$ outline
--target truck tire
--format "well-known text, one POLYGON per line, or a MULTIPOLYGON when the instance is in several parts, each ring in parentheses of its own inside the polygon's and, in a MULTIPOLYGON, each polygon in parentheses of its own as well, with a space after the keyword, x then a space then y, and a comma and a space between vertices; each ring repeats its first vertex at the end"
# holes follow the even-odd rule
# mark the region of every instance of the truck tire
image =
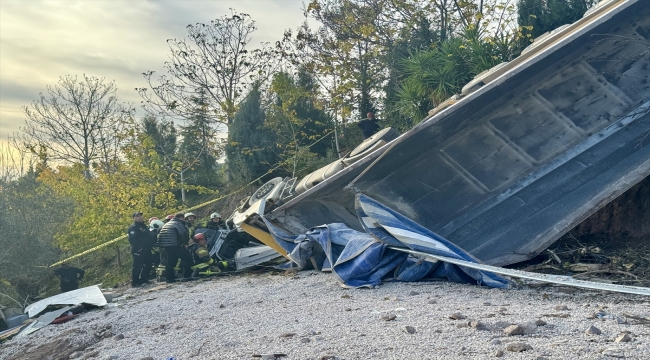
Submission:
POLYGON ((248 204, 249 206, 254 204, 254 203, 272 193, 275 188, 279 186, 283 186, 284 184, 281 177, 277 177, 271 180, 270 180, 257 189, 253 195, 249 198, 248 204))

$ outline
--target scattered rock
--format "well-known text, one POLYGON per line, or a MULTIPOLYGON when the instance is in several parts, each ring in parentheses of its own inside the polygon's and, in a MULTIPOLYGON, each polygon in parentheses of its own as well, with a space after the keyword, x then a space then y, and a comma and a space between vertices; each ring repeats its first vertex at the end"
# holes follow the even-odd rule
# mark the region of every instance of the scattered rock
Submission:
POLYGON ((586 334, 591 335, 600 335, 601 333, 601 331, 597 328, 595 326, 591 325, 585 332, 586 334))
POLYGON ((350 295, 349 294, 345 294, 340 297, 342 298, 346 298, 344 299, 350 298, 350 295))
POLYGON ((539 319, 535 321, 535 325, 539 327, 540 326, 544 326, 548 324, 544 321, 540 319, 539 319))
POLYGON ((416 331, 415 327, 409 326, 405 326, 405 331, 410 334, 415 334, 416 332, 416 331))
POLYGON ((396 315, 394 314, 386 314, 382 315, 381 319, 385 321, 392 321, 396 319, 396 315))
POLYGON ((498 328, 504 329, 511 325, 513 325, 512 323, 503 321, 498 321, 493 325, 498 328))
POLYGON ((496 350, 494 354, 494 357, 503 357, 504 355, 504 354, 503 350, 499 349, 500 350, 496 350))
POLYGON ((437 302, 437 301, 433 299, 431 300, 430 300, 426 303, 431 304, 436 304, 437 302))
POLYGON ((470 326, 469 323, 470 322, 465 321, 463 322, 461 322, 457 324, 456 325, 457 328, 466 328, 470 326))
POLYGON ((630 335, 626 333, 619 335, 615 340, 616 343, 626 342, 630 342, 632 339, 630 335))
POLYGON ((304 337, 300 339, 300 342, 303 343, 308 343, 312 340, 308 339, 310 338, 304 337))
POLYGON ((566 313, 555 313, 553 314, 544 314, 541 316, 546 317, 564 318, 566 318, 570 317, 570 314, 566 313))
POLYGON ((154 360, 154 358, 152 357, 144 357, 142 358, 138 359, 140 360, 154 360))
POLYGON ((120 340, 124 339, 124 335, 123 334, 119 334, 115 336, 114 339, 115 340, 120 340))
POLYGON ((529 350, 532 350, 532 346, 526 343, 520 342, 514 342, 507 345, 507 351, 516 352, 521 352, 529 350))
POLYGON ((484 302, 483 305, 486 306, 491 306, 491 303, 489 302, 484 302))
POLYGON ((466 316, 465 316, 458 312, 457 312, 450 315, 449 318, 455 320, 459 320, 466 319, 466 316))
POLYGON ((605 349, 602 353, 605 357, 606 356, 617 358, 623 358, 625 357, 624 353, 620 350, 615 348, 607 348, 609 349, 605 349))
POLYGON ((324 355, 320 357, 319 360, 334 360, 336 357, 333 355, 324 355))
POLYGON ((104 316, 107 316, 111 314, 113 312, 111 311, 105 311, 104 314, 104 316))
POLYGON ((532 322, 528 322, 520 325, 522 328, 525 334, 533 334, 537 332, 537 327, 536 323, 532 322))
POLYGON ((415 296, 420 294, 419 292, 415 291, 411 291, 409 294, 409 296, 415 296))
POLYGON ((507 308, 503 307, 500 307, 497 311, 501 313, 503 313, 507 312, 507 308))
POLYGON ((524 334, 524 330, 521 326, 517 325, 510 325, 503 330, 504 334, 508 336, 520 335, 524 334))
POLYGON ((99 355, 99 351, 94 351, 85 355, 83 358, 85 360, 97 357, 99 355))
POLYGON ((283 333, 280 337, 286 338, 290 338, 296 335, 296 333, 290 332, 286 332, 288 333, 283 333))
POLYGON ((81 357, 83 354, 84 353, 80 351, 76 351, 69 355, 70 360, 71 359, 73 359, 81 357))
POLYGON ((225 308, 225 306, 223 303, 219 305, 219 308, 225 308))
POLYGON ((494 339, 490 341, 490 345, 498 345, 502 343, 501 340, 497 339, 494 339))
POLYGON ((345 308, 345 311, 352 311, 352 309, 350 308, 345 308))
POLYGON ((142 342, 143 341, 139 340, 135 343, 138 345, 142 344, 142 342))
POLYGON ((469 325, 473 328, 477 330, 488 330, 487 326, 483 323, 477 320, 476 320, 469 322, 469 325))
POLYGON ((557 307, 556 305, 554 309, 557 311, 565 311, 570 309, 565 305, 558 305, 557 307))

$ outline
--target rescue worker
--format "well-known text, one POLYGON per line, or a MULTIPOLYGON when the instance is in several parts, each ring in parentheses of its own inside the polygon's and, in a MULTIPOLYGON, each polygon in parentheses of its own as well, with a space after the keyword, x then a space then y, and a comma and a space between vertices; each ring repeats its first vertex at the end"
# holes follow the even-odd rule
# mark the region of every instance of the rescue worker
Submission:
POLYGON ((364 140, 369 138, 379 130, 379 126, 373 112, 367 112, 367 118, 363 120, 358 122, 357 125, 362 131, 362 135, 364 140))
MULTIPOLYGON (((156 218, 152 222, 150 218, 149 229, 152 239, 152 243, 156 244, 158 234, 160 230, 164 225, 163 221, 156 218)), ((157 270, 162 262, 161 257, 162 259, 164 252, 157 246, 152 247, 152 269, 156 271, 156 274, 158 274, 157 270)), ((161 274, 164 273, 164 269, 161 274)))
POLYGON ((196 227, 197 227, 195 223, 196 218, 197 218, 195 214, 191 212, 187 212, 189 213, 185 213, 185 219, 186 225, 188 229, 190 237, 190 239, 193 239, 195 232, 196 227))
POLYGON ((151 252, 153 245, 151 234, 148 227, 144 224, 143 213, 141 212, 134 212, 132 215, 133 223, 128 230, 128 238, 131 245, 131 252, 133 259, 131 287, 137 287, 144 284, 149 283, 148 279, 151 267, 151 252))
POLYGON ((217 273, 221 271, 218 268, 210 269, 210 266, 215 262, 210 256, 209 251, 207 245, 207 239, 203 233, 199 233, 195 235, 194 240, 195 242, 189 247, 190 253, 192 257, 193 263, 192 269, 193 269, 192 277, 195 278, 199 277, 201 275, 208 275, 212 273, 217 273))
POLYGON ((179 259, 181 260, 183 275, 183 281, 190 280, 192 272, 191 265, 192 260, 188 251, 189 233, 185 225, 183 213, 177 213, 174 217, 162 227, 158 235, 158 240, 157 244, 163 248, 167 255, 167 259, 165 271, 166 283, 176 282, 174 268, 179 259))
POLYGON ((210 220, 206 225, 205 227, 209 229, 216 230, 228 230, 228 228, 226 224, 222 219, 220 214, 216 212, 210 215, 210 220))
POLYGON ((62 293, 78 289, 78 285, 80 280, 84 278, 85 271, 81 269, 75 267, 71 267, 68 263, 62 263, 60 268, 56 269, 54 272, 55 275, 60 277, 60 289, 62 293))
POLYGON ((166 223, 170 221, 170 220, 174 218, 174 215, 172 214, 169 215, 168 214, 163 222, 166 223))

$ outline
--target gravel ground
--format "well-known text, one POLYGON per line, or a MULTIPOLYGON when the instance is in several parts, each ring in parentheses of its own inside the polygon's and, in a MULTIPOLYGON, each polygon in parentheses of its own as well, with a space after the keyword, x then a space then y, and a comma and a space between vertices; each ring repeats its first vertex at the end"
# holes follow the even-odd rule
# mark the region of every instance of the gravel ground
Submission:
POLYGON ((608 359, 620 357, 639 359, 650 359, 650 328, 629 316, 650 317, 650 299, 644 297, 553 287, 526 287, 515 290, 502 290, 445 282, 409 283, 387 283, 375 289, 348 290, 340 288, 332 274, 301 272, 295 275, 241 275, 169 286, 151 285, 145 288, 124 290, 124 295, 106 308, 87 312, 67 323, 49 326, 25 338, 10 340, 0 351, 0 359, 67 358, 74 351, 71 358, 124 359, 236 359, 271 358, 268 354, 286 354, 285 359, 480 359, 502 357, 508 359, 608 359), (523 335, 507 335, 504 331, 523 332, 523 335))

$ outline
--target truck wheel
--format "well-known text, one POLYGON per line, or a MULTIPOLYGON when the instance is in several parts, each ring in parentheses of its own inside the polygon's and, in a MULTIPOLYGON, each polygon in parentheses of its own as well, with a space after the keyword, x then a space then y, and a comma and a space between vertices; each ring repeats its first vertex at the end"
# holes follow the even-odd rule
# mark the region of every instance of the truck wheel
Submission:
POLYGON ((259 188, 256 191, 250 198, 248 202, 249 206, 253 204, 259 200, 272 193, 273 190, 278 186, 282 186, 283 182, 281 177, 277 177, 264 184, 259 188))

